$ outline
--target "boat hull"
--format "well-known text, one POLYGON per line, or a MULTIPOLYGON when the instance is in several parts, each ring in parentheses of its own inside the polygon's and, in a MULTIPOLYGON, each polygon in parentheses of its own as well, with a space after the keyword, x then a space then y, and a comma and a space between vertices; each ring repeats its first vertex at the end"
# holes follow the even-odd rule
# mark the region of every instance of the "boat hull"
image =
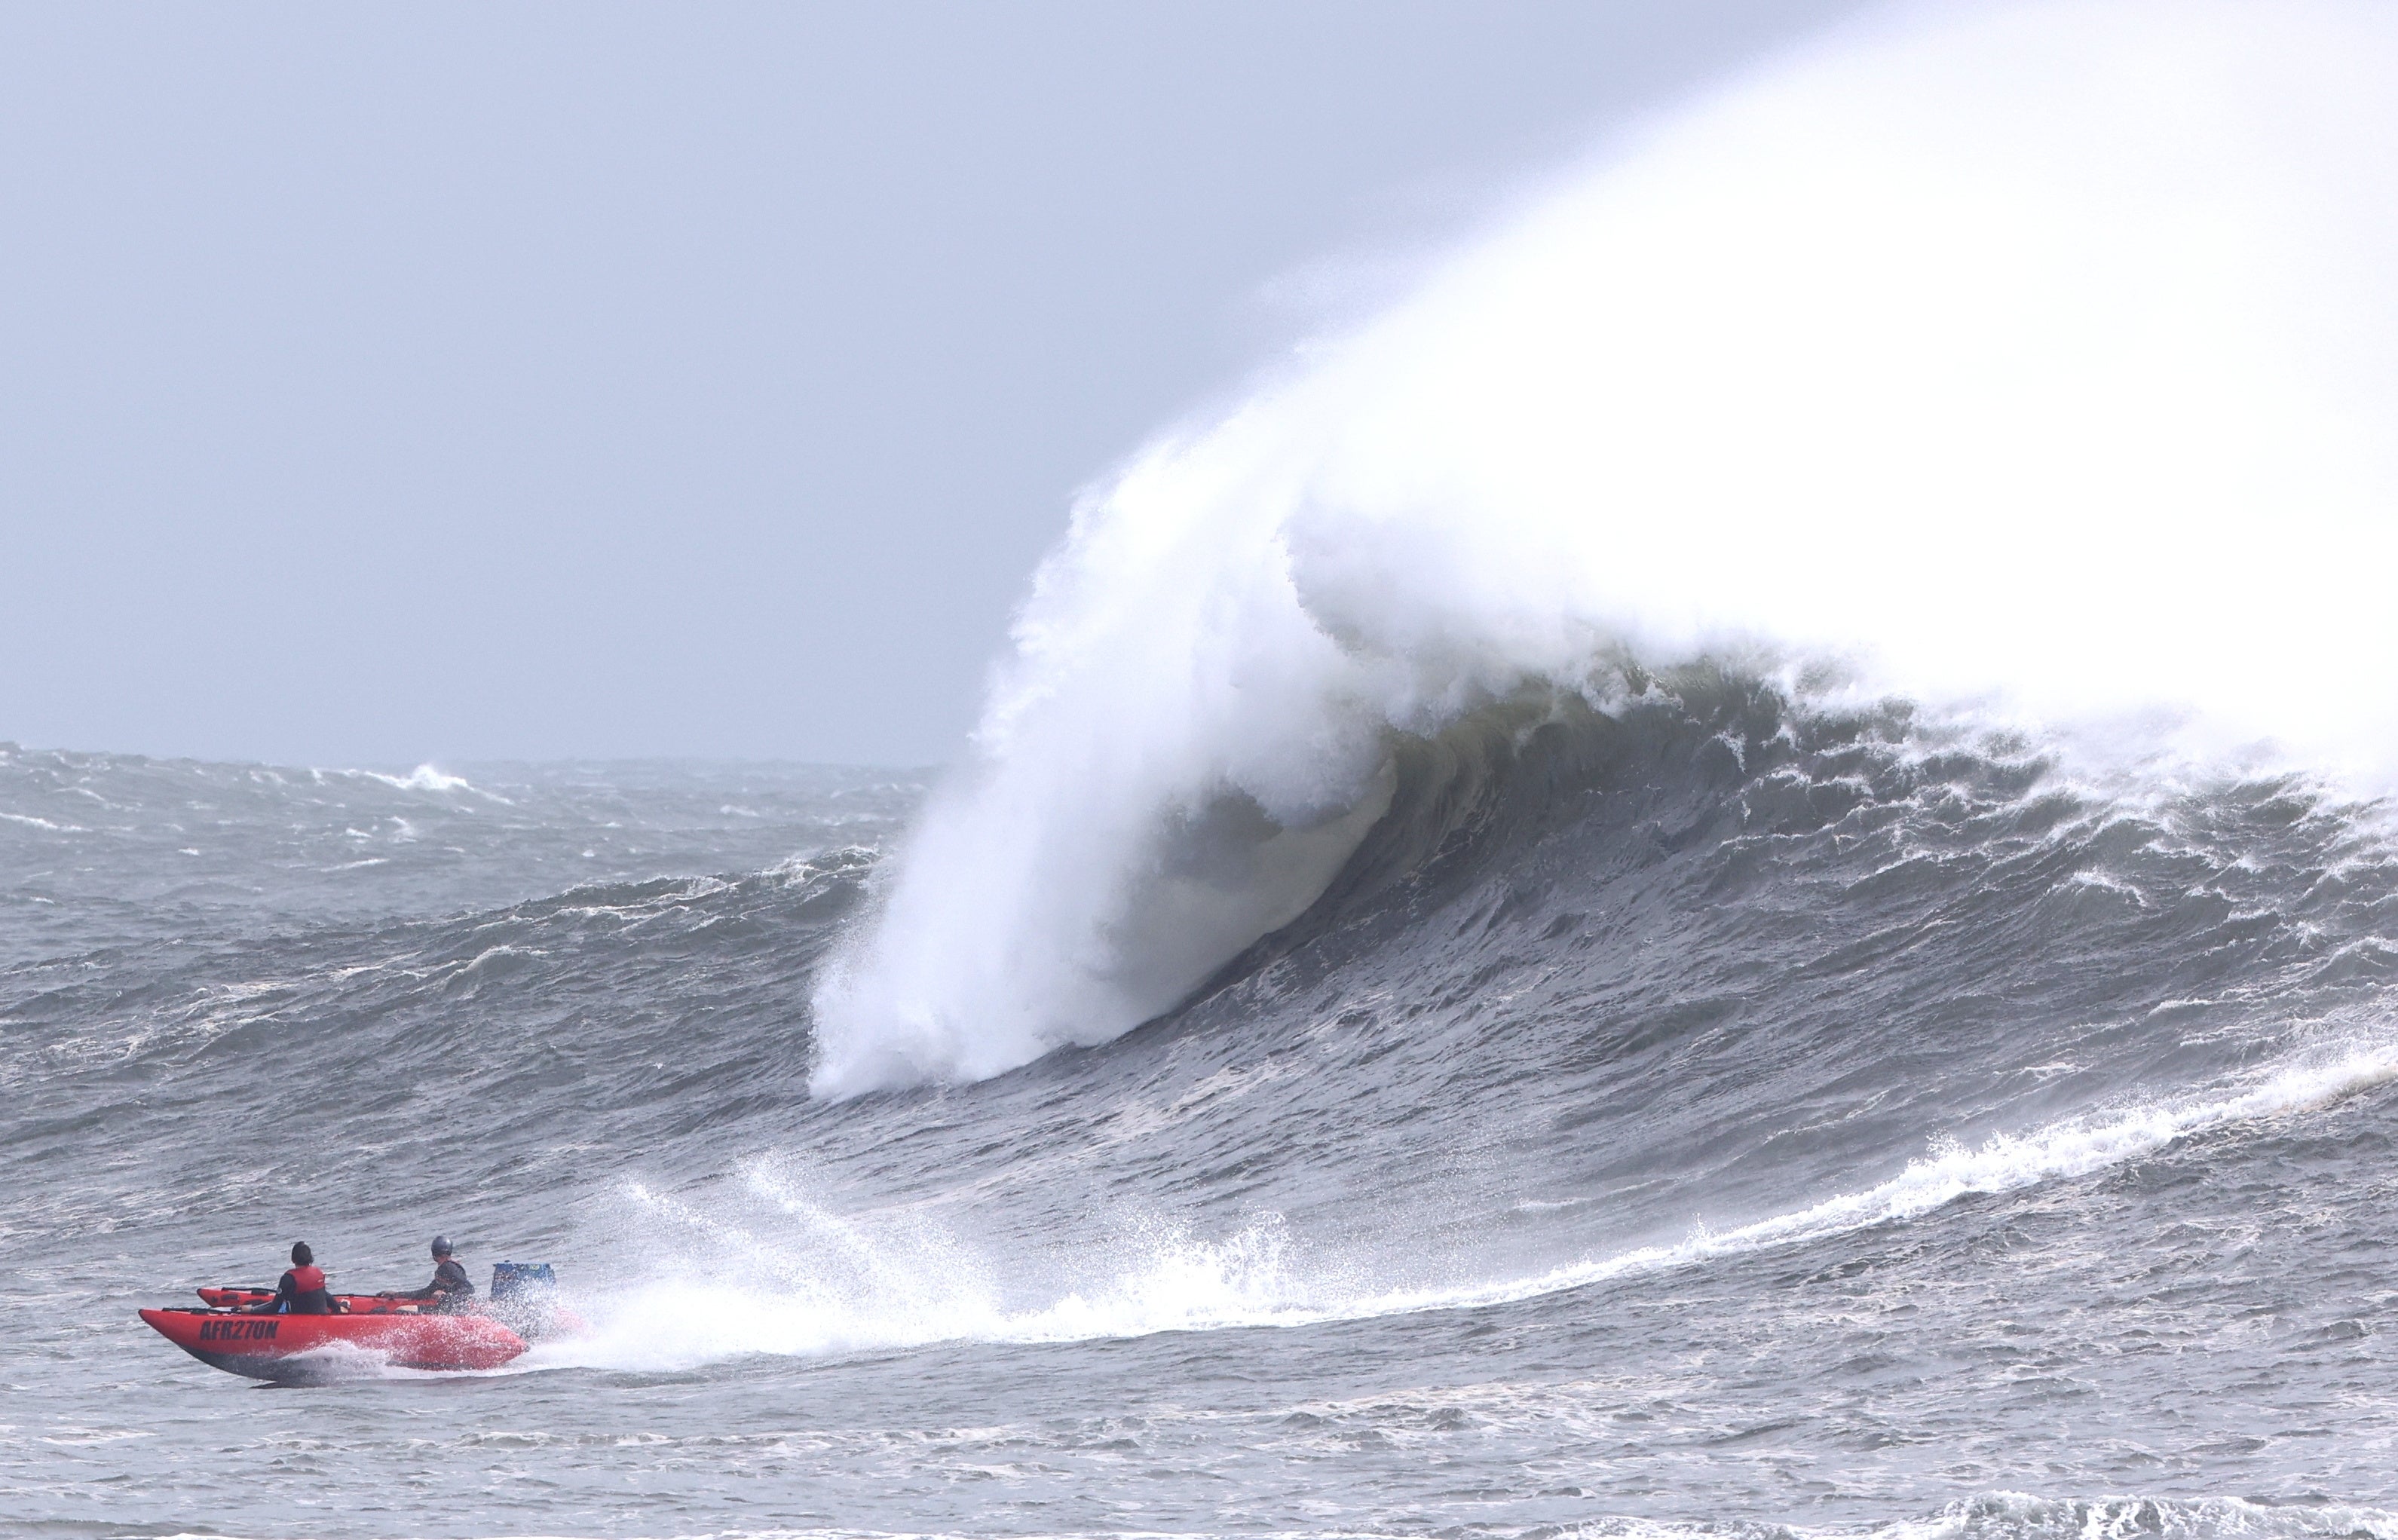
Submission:
POLYGON ((256 1379, 282 1381, 337 1378, 367 1364, 430 1371, 487 1371, 503 1366, 526 1351, 527 1343, 500 1321, 485 1316, 389 1311, 344 1315, 257 1314, 211 1309, 168 1308, 139 1311, 143 1321, 195 1358, 217 1369, 256 1379))

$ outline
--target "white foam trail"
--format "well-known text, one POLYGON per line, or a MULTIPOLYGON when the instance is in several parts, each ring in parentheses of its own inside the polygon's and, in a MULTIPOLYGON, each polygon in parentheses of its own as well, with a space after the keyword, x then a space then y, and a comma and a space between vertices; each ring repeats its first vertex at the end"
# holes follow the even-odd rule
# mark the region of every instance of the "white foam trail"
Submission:
POLYGON ((1561 1267, 1534 1277, 1471 1288, 1393 1292, 1367 1302, 1369 1314, 1499 1304, 1544 1295, 1629 1274, 1651 1271, 1914 1219, 1969 1195, 2004 1193, 2055 1180, 2082 1176, 2162 1149, 2188 1136, 2229 1124, 2310 1110, 2398 1079, 2398 1047, 2373 1047, 2331 1060, 2289 1064, 2248 1087, 2214 1097, 2161 1102, 2062 1121, 2024 1136, 2001 1135, 1972 1148, 1952 1143, 1911 1163, 1900 1175, 1855 1193, 1839 1195, 1800 1209, 1716 1233, 1703 1230, 1678 1245, 1632 1250, 1561 1267))
POLYGON ((397 789, 438 791, 476 790, 465 778, 441 772, 430 763, 421 764, 405 777, 395 777, 371 772, 366 774, 397 789))
POLYGON ((1218 1241, 1169 1225, 1039 1265, 1071 1282, 1030 1304, 1009 1298, 1009 1269, 938 1228, 889 1216, 855 1221, 826 1212, 764 1169, 749 1173, 750 1192, 793 1223, 770 1237, 640 1188, 630 1195, 642 1212, 695 1240, 702 1255, 732 1261, 751 1286, 671 1277, 578 1303, 592 1321, 585 1336, 535 1348, 527 1368, 577 1366, 666 1371, 747 1354, 811 1355, 911 1347, 950 1341, 1057 1343, 1187 1331, 1296 1326, 1514 1303, 1599 1283, 1918 1219, 1970 1194, 1999 1194, 2101 1170, 2224 1125, 2304 1113, 2398 1078, 2398 1045, 2376 1044, 2287 1062, 2244 1084, 2064 1120, 2026 1133, 1937 1148, 1887 1180, 1720 1232, 1701 1227, 1680 1243, 1610 1252, 1529 1276, 1396 1289, 1366 1286, 1342 1270, 1317 1267, 1272 1215, 1218 1241))
POLYGON ((475 786, 464 777, 440 771, 437 766, 427 763, 419 765, 406 776, 396 776, 377 771, 347 769, 310 772, 320 777, 326 774, 353 777, 374 780, 396 790, 427 791, 442 793, 465 792, 505 805, 512 805, 507 799, 475 786))
POLYGON ((1064 1043, 1100 1041, 1172 1005, 1232 952, 1304 905, 1361 836, 1385 788, 1384 736, 1429 729, 1525 679, 1587 682, 1599 649, 1621 643, 1653 664, 1730 650, 1857 659, 1867 685, 1941 702, 2003 692, 2010 709, 2058 723, 2167 705, 2216 736, 2271 736, 2320 763, 2398 764, 2398 612, 2387 586, 2398 564, 2398 10, 2336 0, 2063 0, 1907 9, 1788 59, 1661 123, 1439 271, 1416 296, 1214 421, 1157 442, 1076 508, 1069 538, 1035 576, 963 772, 934 800, 900 861, 877 926, 816 995, 819 1092, 994 1074, 1064 1043))
MULTIPOLYGON (((1951 1503, 1931 1517, 1872 1524, 1773 1526, 1770 1533, 1811 1540, 2023 1540, 2048 1535, 2062 1540, 2386 1540, 2398 1535, 2398 1513, 2353 1505, 2310 1507, 2249 1501, 2241 1497, 2060 1499, 2002 1490, 1951 1503)), ((1551 1531, 1558 1540, 1713 1540, 1726 1535, 1753 1536, 1760 1532, 1755 1524, 1611 1518, 1551 1531)))
POLYGON ((573 1365, 666 1370, 747 1354, 809 1355, 917 1346, 944 1341, 1057 1342, 1264 1323, 1292 1316, 1286 1241, 1279 1222, 1269 1217, 1221 1241, 1206 1241, 1169 1225, 1121 1240, 1112 1254, 1084 1252, 1071 1262, 1084 1281, 1034 1305, 1011 1302, 1004 1269, 945 1231, 885 1215, 868 1223, 841 1218, 797 1196, 770 1173, 752 1171, 749 1196, 771 1203, 788 1223, 769 1236, 637 1186, 629 1195, 647 1217, 694 1238, 707 1256, 735 1259, 748 1285, 670 1277, 576 1303, 589 1321, 585 1334, 535 1349, 528 1367, 573 1365))

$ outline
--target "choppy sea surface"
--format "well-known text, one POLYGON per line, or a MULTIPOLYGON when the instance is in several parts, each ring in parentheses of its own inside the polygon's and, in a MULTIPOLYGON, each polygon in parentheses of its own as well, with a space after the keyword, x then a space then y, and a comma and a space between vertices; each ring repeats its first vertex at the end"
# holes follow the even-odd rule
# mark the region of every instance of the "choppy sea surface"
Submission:
POLYGON ((812 1099, 812 984, 861 917, 923 788, 913 775, 747 764, 468 765, 380 775, 0 749, 0 1535, 470 1536, 1370 1534, 2398 1535, 2397 861, 2382 809, 2288 774, 2077 769, 2063 750, 1906 709, 1801 709, 1759 681, 1696 671, 1618 709, 1516 700, 1393 750, 1393 804, 1320 899, 1157 1021, 981 1082, 812 1099), (433 1233, 452 1236, 479 1282, 495 1260, 554 1262, 588 1329, 490 1375, 375 1374, 266 1389, 186 1358, 134 1317, 209 1282, 270 1282, 295 1238, 354 1291, 419 1285, 433 1233))

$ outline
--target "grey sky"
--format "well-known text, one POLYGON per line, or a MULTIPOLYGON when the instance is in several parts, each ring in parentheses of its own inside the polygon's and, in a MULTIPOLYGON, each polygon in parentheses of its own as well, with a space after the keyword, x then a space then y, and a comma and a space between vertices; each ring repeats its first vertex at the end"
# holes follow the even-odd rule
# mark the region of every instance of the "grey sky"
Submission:
POLYGON ((1452 237, 1523 174, 1564 159, 1599 130, 1855 6, 1839 0, 922 5, 0 6, 0 737, 30 744, 321 763, 664 753, 927 763, 954 755, 1013 603, 1080 483, 1305 328, 1305 276, 1345 255, 1353 291, 1376 258, 1452 237))

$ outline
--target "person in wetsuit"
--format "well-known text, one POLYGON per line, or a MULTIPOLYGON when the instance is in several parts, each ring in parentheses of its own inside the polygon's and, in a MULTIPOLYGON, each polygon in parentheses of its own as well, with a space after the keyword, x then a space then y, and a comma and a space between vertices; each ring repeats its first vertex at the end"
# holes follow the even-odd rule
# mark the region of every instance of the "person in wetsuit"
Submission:
POLYGON ((290 1252, 291 1267, 281 1275, 274 1298, 249 1309, 254 1313, 336 1314, 338 1307, 327 1289, 324 1272, 314 1263, 312 1250, 305 1242, 294 1243, 290 1252))
POLYGON ((436 1269, 432 1280, 424 1288, 397 1296, 405 1299, 430 1300, 438 1312, 453 1313, 469 1308, 475 1297, 475 1288, 464 1266, 454 1259, 451 1245, 446 1237, 437 1236, 430 1244, 436 1269))

